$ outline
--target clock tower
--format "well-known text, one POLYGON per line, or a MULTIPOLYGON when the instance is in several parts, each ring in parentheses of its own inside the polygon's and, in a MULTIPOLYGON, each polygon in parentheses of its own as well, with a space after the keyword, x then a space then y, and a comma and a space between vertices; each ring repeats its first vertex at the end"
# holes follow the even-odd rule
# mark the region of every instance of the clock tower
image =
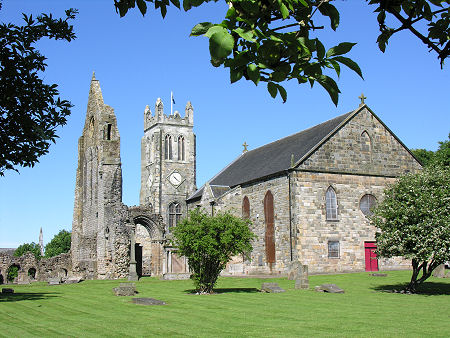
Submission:
POLYGON ((144 135, 141 141, 141 179, 140 204, 150 206, 154 212, 162 215, 168 231, 170 227, 175 226, 178 221, 187 214, 185 199, 196 190, 195 173, 196 164, 195 137, 193 130, 193 108, 190 102, 186 104, 184 118, 176 111, 170 115, 164 114, 163 102, 158 98, 155 105, 154 115, 148 106, 144 110, 144 135))

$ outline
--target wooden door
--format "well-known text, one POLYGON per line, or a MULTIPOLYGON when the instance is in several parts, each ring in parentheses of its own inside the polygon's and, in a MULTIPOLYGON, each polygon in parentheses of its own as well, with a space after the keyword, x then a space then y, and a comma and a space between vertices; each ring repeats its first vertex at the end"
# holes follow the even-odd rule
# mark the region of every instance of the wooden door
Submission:
POLYGON ((365 270, 368 271, 378 271, 378 263, 377 256, 375 251, 377 247, 375 242, 366 242, 364 243, 365 253, 365 270))
POLYGON ((264 200, 265 226, 265 244, 266 258, 266 262, 271 264, 275 262, 275 244, 274 221, 274 213, 273 196, 270 190, 266 193, 264 200))
POLYGON ((186 271, 185 266, 185 261, 184 257, 180 256, 173 252, 171 252, 171 261, 172 265, 171 270, 172 273, 183 273, 186 271))

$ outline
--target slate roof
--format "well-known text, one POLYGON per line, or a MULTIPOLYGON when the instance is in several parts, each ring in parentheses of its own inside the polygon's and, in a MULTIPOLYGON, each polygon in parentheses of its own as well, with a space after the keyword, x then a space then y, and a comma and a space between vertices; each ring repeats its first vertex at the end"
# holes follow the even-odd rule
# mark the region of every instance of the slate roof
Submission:
MULTIPOLYGON (((222 186, 232 187, 261 178, 285 171, 291 167, 291 158, 294 154, 294 163, 300 160, 318 145, 327 136, 344 122, 354 111, 352 111, 295 134, 281 139, 242 154, 208 182, 212 188, 215 186, 222 186)), ((187 199, 189 200, 195 199, 202 196, 204 187, 202 187, 187 199)))

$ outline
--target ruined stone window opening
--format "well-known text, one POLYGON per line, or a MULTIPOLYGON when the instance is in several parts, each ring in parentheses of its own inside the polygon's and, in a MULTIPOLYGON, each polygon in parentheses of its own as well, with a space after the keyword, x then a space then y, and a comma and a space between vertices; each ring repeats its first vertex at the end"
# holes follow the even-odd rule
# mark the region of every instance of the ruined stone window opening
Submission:
POLYGON ((169 229, 168 229, 170 233, 171 228, 177 225, 179 222, 181 218, 182 213, 181 212, 181 207, 180 203, 176 202, 174 202, 169 205, 169 223, 168 221, 169 229))
POLYGON ((36 269, 34 268, 30 268, 28 271, 28 275, 32 280, 36 279, 36 269))
POLYGON ((247 196, 246 195, 243 199, 242 206, 242 215, 243 219, 250 219, 250 204, 249 200, 247 196))
POLYGON ((362 212, 366 217, 374 215, 373 214, 372 209, 376 206, 377 202, 375 196, 374 196, 370 194, 365 194, 361 199, 359 205, 360 205, 360 209, 362 212))
POLYGON ((326 192, 326 219, 329 220, 338 220, 338 215, 337 200, 336 193, 332 186, 329 186, 326 192))
POLYGON ((371 140, 369 135, 367 131, 363 131, 361 135, 361 148, 363 152, 371 153, 371 140))
POLYGON ((165 138, 164 150, 165 152, 165 160, 171 160, 173 159, 172 146, 172 138, 170 135, 166 135, 165 138))
POLYGON ((112 124, 107 124, 107 140, 111 140, 112 124))
POLYGON ((181 161, 185 161, 185 141, 183 136, 179 136, 178 139, 178 160, 181 161))
POLYGON ((328 244, 328 258, 340 258, 340 245, 339 241, 329 241, 328 244))

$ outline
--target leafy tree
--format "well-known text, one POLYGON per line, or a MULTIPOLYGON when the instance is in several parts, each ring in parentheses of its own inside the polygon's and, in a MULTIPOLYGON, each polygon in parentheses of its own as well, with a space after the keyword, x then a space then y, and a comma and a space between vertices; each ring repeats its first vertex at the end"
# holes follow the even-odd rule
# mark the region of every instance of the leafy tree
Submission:
POLYGON ((47 258, 59 255, 60 254, 69 252, 69 251, 71 247, 71 233, 65 230, 61 230, 58 234, 55 235, 52 239, 45 247, 45 257, 47 258))
MULTIPOLYGON (((297 80, 299 84, 308 83, 312 86, 317 82, 327 91, 336 106, 340 91, 334 79, 324 73, 329 69, 334 70, 338 78, 343 64, 362 77, 362 73, 357 63, 345 56, 356 43, 343 42, 327 50, 318 37, 318 33, 326 27, 317 25, 321 16, 329 18, 331 29, 336 30, 339 25, 340 15, 336 7, 331 4, 332 0, 225 0, 229 7, 222 22, 218 23, 203 22, 196 25, 190 33, 194 36, 204 35, 208 38, 212 65, 216 67, 223 66, 230 69, 230 79, 232 83, 244 78, 255 83, 266 82, 269 93, 273 98, 279 94, 285 103, 287 96, 286 90, 280 83, 289 80, 297 80)), ((408 30, 429 48, 437 53, 442 65, 450 53, 450 6, 448 0, 365 0, 371 5, 375 6, 380 32, 377 40, 380 50, 384 52, 390 37, 399 31, 408 30), (388 27, 386 21, 388 15, 401 23, 398 27, 388 27), (429 33, 420 33, 417 27, 413 25, 418 22, 425 22, 429 33)), ((152 4, 165 17, 169 5, 181 8, 180 0, 123 0, 113 0, 116 9, 122 17, 132 8, 137 7, 144 16, 147 11, 147 3, 152 4)), ((186 11, 212 1, 210 0, 183 0, 182 7, 186 11)))
POLYGON ((434 156, 433 163, 434 165, 439 166, 443 168, 449 168, 450 166, 450 134, 449 132, 448 140, 440 142, 439 143, 439 147, 434 156))
POLYGON ((413 149, 411 150, 414 154, 422 163, 425 167, 432 166, 437 166, 445 168, 450 166, 450 134, 449 132, 448 140, 439 142, 439 149, 435 152, 429 150, 423 149, 413 149))
POLYGON ((434 152, 430 150, 422 149, 411 149, 412 152, 415 156, 423 165, 423 166, 427 166, 433 161, 434 157, 434 152))
POLYGON ((9 267, 7 273, 7 281, 9 282, 13 282, 14 280, 14 278, 18 277, 18 275, 19 267, 17 265, 13 265, 9 267))
POLYGON ((14 252, 14 256, 19 257, 23 256, 25 253, 29 252, 33 253, 37 260, 39 260, 41 257, 40 246, 34 242, 30 242, 32 243, 25 243, 19 246, 14 252))
POLYGON ((66 124, 66 117, 70 114, 71 102, 60 99, 56 84, 44 84, 42 77, 46 68, 45 57, 35 48, 35 44, 41 39, 45 37, 50 39, 70 41, 75 38, 72 25, 69 25, 69 20, 75 18, 76 10, 68 9, 64 19, 54 19, 52 15, 42 14, 35 19, 31 16, 23 15, 25 26, 4 23, 0 25, 0 145, 0 176, 4 175, 5 170, 17 170, 16 166, 33 167, 38 161, 38 157, 48 153, 50 142, 54 142, 57 137, 55 128, 66 124))
POLYGON ((185 219, 173 229, 174 243, 178 248, 178 253, 187 257, 189 266, 192 272, 191 279, 193 279, 198 293, 212 293, 215 284, 220 273, 226 266, 233 256, 247 252, 252 251, 251 241, 255 236, 249 229, 250 221, 246 219, 244 220, 234 216, 229 213, 219 213, 213 217, 200 210, 195 210, 190 212, 190 217, 185 219))
POLYGON ((446 261, 450 260, 450 168, 429 167, 414 175, 410 174, 402 177, 394 184, 385 190, 385 198, 374 208, 374 215, 371 219, 374 225, 382 231, 377 234, 377 254, 386 257, 402 256, 412 261, 413 272, 410 282, 405 289, 413 293, 417 291, 417 287, 427 279, 435 268, 446 261))

